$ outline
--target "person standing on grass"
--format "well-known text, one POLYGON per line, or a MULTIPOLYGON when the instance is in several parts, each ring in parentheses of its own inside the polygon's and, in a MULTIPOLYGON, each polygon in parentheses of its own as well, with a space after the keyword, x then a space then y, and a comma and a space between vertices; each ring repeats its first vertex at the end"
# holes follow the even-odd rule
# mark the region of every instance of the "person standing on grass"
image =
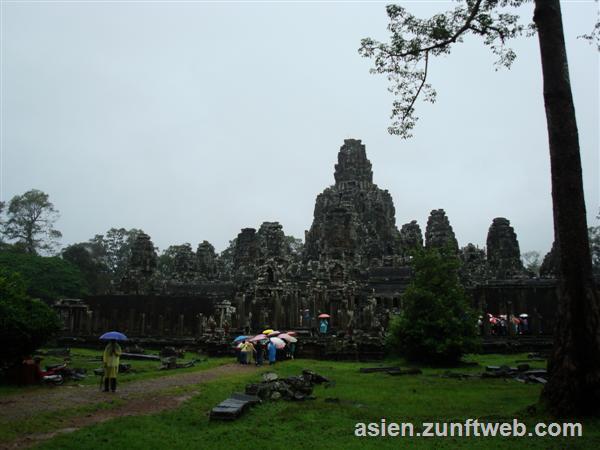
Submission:
POLYGON ((276 360, 276 348, 275 344, 271 341, 270 341, 267 348, 268 352, 268 356, 270 366, 271 365, 275 364, 276 360))
POLYGON ((114 392, 116 391, 117 381, 117 376, 119 368, 120 357, 122 353, 121 347, 119 345, 116 340, 112 339, 106 346, 103 355, 104 381, 104 392, 108 392, 110 383, 110 389, 114 392))
POLYGON ((262 366, 264 358, 264 345, 263 343, 259 341, 256 345, 256 356, 255 360, 256 362, 256 366, 262 366))
POLYGON ((246 353, 246 358, 247 364, 252 364, 252 361, 253 353, 256 353, 256 350, 254 346, 251 341, 246 341, 243 349, 246 353))
POLYGON ((293 360, 294 358, 296 346, 296 343, 294 342, 290 342, 288 345, 288 357, 293 360))

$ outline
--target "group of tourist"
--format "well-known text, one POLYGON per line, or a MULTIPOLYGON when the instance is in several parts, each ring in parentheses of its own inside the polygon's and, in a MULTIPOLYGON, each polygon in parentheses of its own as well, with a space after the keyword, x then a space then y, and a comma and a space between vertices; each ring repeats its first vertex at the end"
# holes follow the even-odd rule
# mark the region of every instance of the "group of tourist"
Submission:
POLYGON ((284 359, 294 359, 297 339, 293 336, 297 333, 291 331, 286 333, 270 330, 264 330, 266 331, 253 337, 247 336, 238 336, 234 341, 235 349, 238 362, 245 365, 254 364, 261 367, 266 360, 272 366, 277 360, 284 359))
MULTIPOLYGON (((524 313, 517 316, 513 316, 501 315, 495 316, 489 313, 486 315, 490 325, 490 334, 498 336, 505 336, 509 334, 518 335, 529 334, 530 330, 529 325, 529 315, 524 313)), ((483 316, 480 316, 478 323, 480 330, 480 334, 483 334, 483 316)))
POLYGON ((238 362, 245 365, 250 365, 254 362, 255 366, 262 366, 266 355, 270 365, 275 364, 277 356, 277 350, 273 342, 258 341, 255 344, 247 340, 237 345, 236 349, 238 362))

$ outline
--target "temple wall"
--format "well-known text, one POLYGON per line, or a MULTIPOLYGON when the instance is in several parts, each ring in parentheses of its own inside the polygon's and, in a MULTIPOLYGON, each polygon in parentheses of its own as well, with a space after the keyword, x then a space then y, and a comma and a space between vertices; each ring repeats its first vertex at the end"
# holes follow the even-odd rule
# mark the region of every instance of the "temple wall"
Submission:
POLYGON ((532 334, 552 334, 557 316, 558 300, 556 290, 556 280, 533 279, 531 280, 516 280, 489 282, 485 284, 468 290, 473 299, 473 306, 481 313, 490 313, 496 316, 502 314, 511 315, 528 314, 529 327, 532 334))

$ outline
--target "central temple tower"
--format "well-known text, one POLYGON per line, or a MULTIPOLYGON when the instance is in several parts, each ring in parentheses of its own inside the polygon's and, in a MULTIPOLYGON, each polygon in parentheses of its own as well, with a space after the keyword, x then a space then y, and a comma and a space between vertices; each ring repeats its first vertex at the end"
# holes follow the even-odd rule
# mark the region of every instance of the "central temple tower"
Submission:
POLYGON ((306 232, 306 241, 304 255, 304 261, 342 260, 356 267, 366 267, 373 264, 381 264, 384 257, 399 254, 400 235, 395 223, 395 211, 392 198, 388 191, 380 189, 373 181, 372 163, 367 159, 365 147, 360 140, 346 139, 338 154, 338 162, 335 166, 335 185, 328 187, 317 197, 314 212, 314 219, 310 230, 306 232))

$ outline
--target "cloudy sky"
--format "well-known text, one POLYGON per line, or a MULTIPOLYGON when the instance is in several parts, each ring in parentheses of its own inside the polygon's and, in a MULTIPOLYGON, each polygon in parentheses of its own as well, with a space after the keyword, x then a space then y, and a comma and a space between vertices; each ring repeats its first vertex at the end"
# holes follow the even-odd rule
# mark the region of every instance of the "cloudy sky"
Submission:
MULTIPOLYGON (((549 160, 537 37, 523 38, 512 44, 519 57, 511 70, 494 71, 494 56, 475 38, 469 38, 448 56, 430 61, 430 79, 439 94, 437 104, 418 105, 420 119, 412 140, 404 141, 386 133, 392 101, 385 78, 369 74, 371 62, 356 53, 362 37, 387 40, 385 4, 378 2, 86 2, 2 1, 2 120, 1 199, 5 201, 32 188, 45 190, 61 214, 56 227, 63 232, 63 245, 86 240, 113 227, 143 228, 161 250, 172 244, 210 240, 220 252, 242 227, 257 227, 265 220, 282 222, 285 232, 301 238, 311 225, 315 196, 333 182, 333 165, 345 137, 362 139, 373 166, 375 182, 392 193, 398 226, 416 218, 424 230, 429 211, 444 207, 461 245, 471 242, 483 247, 493 217, 508 217, 516 231, 523 251, 549 251, 553 238, 549 160)), ((581 144, 588 220, 593 225, 599 208, 599 52, 576 36, 592 31, 598 4, 592 1, 563 1, 563 16, 581 144)), ((422 17, 454 6, 452 2, 400 2, 422 17)), ((520 9, 523 19, 529 22, 534 8, 531 4, 520 9)))

